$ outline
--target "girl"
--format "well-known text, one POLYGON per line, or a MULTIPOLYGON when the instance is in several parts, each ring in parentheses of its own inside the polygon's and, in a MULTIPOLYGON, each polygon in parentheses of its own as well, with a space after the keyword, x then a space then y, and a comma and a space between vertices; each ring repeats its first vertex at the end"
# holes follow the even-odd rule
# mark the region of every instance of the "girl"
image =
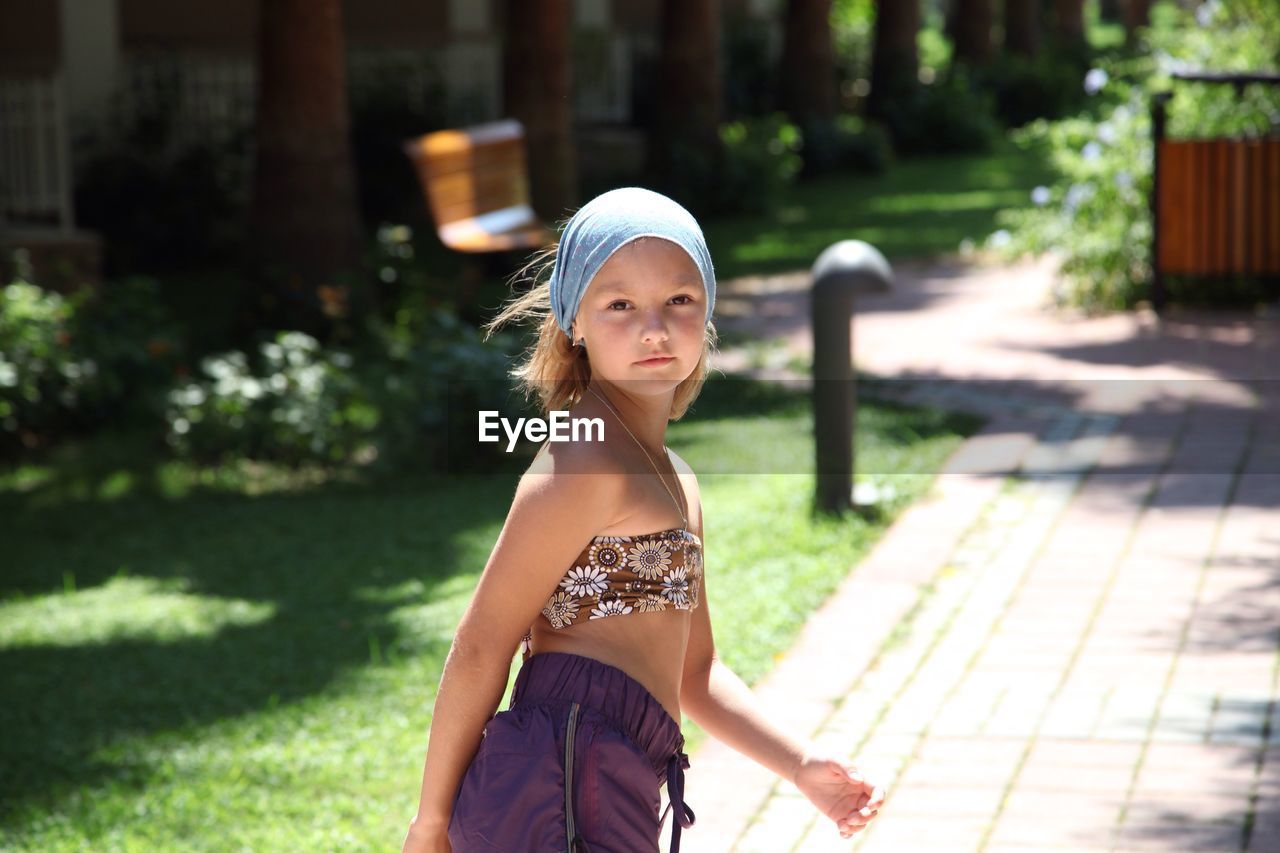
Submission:
POLYGON ((488 332, 516 317, 540 319, 540 334, 528 358, 513 374, 548 413, 572 403, 572 418, 600 419, 604 440, 546 443, 520 479, 508 517, 452 643, 436 698, 418 811, 409 828, 403 851, 656 851, 667 811, 658 812, 664 783, 673 820, 670 850, 678 852, 681 829, 695 825, 694 811, 685 801, 684 770, 690 767, 679 722, 683 710, 704 729, 792 782, 849 838, 876 816, 884 794, 842 758, 820 754, 763 719, 747 686, 716 658, 703 566, 703 522, 696 476, 686 463, 663 445, 667 423, 682 416, 700 391, 716 336, 711 320, 715 293, 713 266, 701 230, 687 210, 664 195, 633 187, 605 192, 574 213, 555 248, 551 279, 514 300, 487 327, 488 332), (524 656, 508 709, 493 714, 507 684, 511 654, 523 635, 524 656))

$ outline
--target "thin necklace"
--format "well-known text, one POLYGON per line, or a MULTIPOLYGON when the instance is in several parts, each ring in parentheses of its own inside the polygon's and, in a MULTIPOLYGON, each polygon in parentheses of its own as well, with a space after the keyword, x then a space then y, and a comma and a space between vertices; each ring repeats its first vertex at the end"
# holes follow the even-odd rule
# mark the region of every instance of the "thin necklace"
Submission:
MULTIPOLYGON (((640 448, 659 477, 660 481, 668 493, 681 515, 685 531, 688 527, 688 520, 686 515, 662 476, 651 456, 626 425, 625 421, 613 406, 603 397, 596 392, 588 385, 586 389, 601 400, 615 415, 624 428, 640 448)), ((667 452, 665 444, 663 448, 667 452)))

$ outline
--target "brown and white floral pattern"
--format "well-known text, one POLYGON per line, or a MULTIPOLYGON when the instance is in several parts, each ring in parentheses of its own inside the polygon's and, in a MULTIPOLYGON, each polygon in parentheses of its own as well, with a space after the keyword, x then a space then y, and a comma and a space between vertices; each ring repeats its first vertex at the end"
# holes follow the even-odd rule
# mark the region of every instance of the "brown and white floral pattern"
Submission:
MULTIPOLYGON (((541 612, 555 629, 559 629, 571 623, 576 616, 579 608, 579 603, 576 597, 568 592, 556 591, 541 612)), ((526 639, 531 639, 530 635, 526 635, 526 639)))
POLYGON ((683 527, 640 536, 595 537, 574 562, 541 612, 554 629, 561 629, 574 624, 585 615, 589 620, 633 613, 658 612, 668 610, 692 610, 698 606, 698 583, 703 574, 703 556, 700 539, 683 527))
POLYGON ((662 579, 662 594, 678 608, 687 607, 689 602, 688 596, 689 584, 685 568, 681 566, 674 569, 662 579))
POLYGON ((672 551, 663 540, 656 539, 643 542, 630 549, 627 555, 627 566, 633 570, 637 575, 645 580, 656 580, 661 577, 671 565, 672 551))
POLYGON ((589 618, 594 619, 601 618, 613 615, 621 615, 632 612, 633 608, 620 599, 614 599, 600 602, 596 607, 592 608, 589 618))
POLYGON ((626 550, 626 543, 603 541, 596 541, 587 549, 587 564, 601 569, 606 572, 612 572, 624 565, 626 550))
POLYGON ((645 593, 638 603, 636 609, 640 612, 652 612, 665 610, 667 605, 667 601, 662 595, 653 593, 645 593))
POLYGON ((610 587, 607 575, 602 569, 589 565, 572 568, 559 585, 569 592, 582 598, 592 595, 599 595, 605 592, 610 587))

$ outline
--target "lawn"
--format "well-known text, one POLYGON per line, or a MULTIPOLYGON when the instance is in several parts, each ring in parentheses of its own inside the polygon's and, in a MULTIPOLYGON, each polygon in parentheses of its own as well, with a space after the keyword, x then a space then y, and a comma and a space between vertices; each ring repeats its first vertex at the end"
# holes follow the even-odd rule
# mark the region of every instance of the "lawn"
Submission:
MULTIPOLYGON (((0 583, 0 767, 0 827, 8 848, 29 849, 392 848, 398 844, 416 802, 433 698, 452 634, 503 523, 518 468, 491 477, 408 475, 373 483, 358 473, 294 475, 250 465, 211 471, 147 462, 142 447, 99 443, 68 448, 46 465, 25 467, 0 478, 0 533, 8 546, 0 583)), ((721 657, 749 683, 756 683, 791 644, 809 614, 832 592, 900 510, 926 489, 939 465, 976 425, 971 419, 861 400, 857 442, 859 471, 897 490, 877 517, 835 519, 811 513, 811 427, 806 397, 778 386, 712 381, 689 415, 669 429, 668 443, 702 473, 709 600, 721 657)), ((683 723, 692 753, 706 736, 687 718, 683 723)))

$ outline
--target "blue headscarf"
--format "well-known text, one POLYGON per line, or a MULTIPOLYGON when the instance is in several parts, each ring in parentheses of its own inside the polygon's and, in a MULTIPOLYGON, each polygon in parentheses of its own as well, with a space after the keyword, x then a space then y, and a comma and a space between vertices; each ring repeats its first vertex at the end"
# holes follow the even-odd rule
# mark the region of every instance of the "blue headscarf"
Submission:
POLYGON ((613 253, 632 240, 646 236, 666 238, 685 250, 699 268, 707 297, 706 321, 710 322, 714 306, 715 280, 713 264, 700 227, 692 215, 681 205, 662 194, 639 187, 627 187, 608 191, 591 200, 573 215, 561 235, 550 281, 551 306, 558 325, 572 341, 571 327, 584 294, 593 278, 613 253))

